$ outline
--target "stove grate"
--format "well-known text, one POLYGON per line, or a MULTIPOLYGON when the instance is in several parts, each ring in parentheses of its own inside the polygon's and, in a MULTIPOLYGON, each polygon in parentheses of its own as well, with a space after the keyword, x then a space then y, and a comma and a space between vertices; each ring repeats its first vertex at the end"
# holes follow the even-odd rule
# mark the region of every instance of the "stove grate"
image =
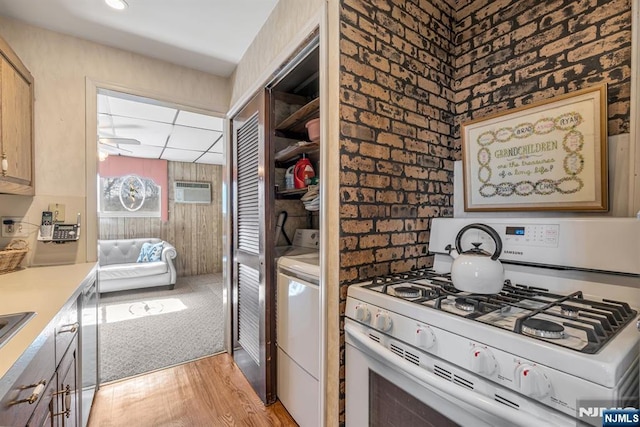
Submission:
MULTIPOLYGON (((490 313, 498 313, 504 315, 511 313, 518 314, 512 329, 514 333, 526 335, 534 339, 539 339, 585 353, 595 353, 601 348, 638 315, 627 303, 605 299, 598 301, 586 300, 581 290, 564 296, 544 288, 512 283, 507 279, 500 293, 491 295, 475 294, 460 291, 453 286, 450 275, 436 272, 430 269, 422 269, 409 272, 377 277, 366 288, 428 307, 472 320, 481 318, 490 313), (552 319, 560 326, 583 332, 587 343, 581 348, 566 346, 561 339, 533 335, 523 332, 523 325, 529 319, 541 317, 552 319), (446 302, 450 308, 452 301, 464 301, 465 307, 460 306, 456 311, 443 307, 446 302), (401 290, 397 293, 392 290, 396 287, 401 290), (403 289, 410 292, 402 293, 403 289)), ((483 323, 503 328, 491 322, 480 319, 483 323)))

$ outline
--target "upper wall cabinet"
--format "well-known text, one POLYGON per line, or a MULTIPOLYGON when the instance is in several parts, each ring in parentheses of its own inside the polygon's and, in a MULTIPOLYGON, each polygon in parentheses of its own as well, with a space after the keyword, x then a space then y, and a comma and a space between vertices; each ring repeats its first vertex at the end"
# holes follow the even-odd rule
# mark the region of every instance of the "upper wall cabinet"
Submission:
POLYGON ((15 53, 4 40, 0 39, 0 157, 1 161, 0 176, 0 193, 26 195, 34 195, 33 140, 33 77, 15 53))

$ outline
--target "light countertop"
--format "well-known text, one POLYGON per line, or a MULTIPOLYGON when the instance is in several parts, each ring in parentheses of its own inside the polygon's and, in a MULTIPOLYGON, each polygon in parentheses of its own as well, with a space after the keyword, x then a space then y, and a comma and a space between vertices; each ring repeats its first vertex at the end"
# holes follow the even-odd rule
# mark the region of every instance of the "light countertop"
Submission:
POLYGON ((14 364, 32 345, 67 302, 78 296, 85 280, 96 267, 97 263, 84 263, 80 264, 46 267, 37 267, 29 268, 16 272, 0 275, 0 314, 7 314, 32 311, 37 313, 6 343, 0 349, 0 385, 5 387, 10 379, 3 378, 14 364))

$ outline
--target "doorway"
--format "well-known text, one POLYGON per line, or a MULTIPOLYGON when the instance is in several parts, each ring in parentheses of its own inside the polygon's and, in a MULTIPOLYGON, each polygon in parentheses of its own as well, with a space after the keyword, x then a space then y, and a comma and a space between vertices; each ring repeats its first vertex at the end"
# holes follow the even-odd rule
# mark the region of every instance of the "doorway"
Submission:
POLYGON ((101 259, 101 248, 122 245, 134 239, 159 239, 163 248, 172 247, 177 255, 172 261, 175 272, 175 283, 155 287, 153 281, 146 283, 140 272, 151 265, 137 263, 141 256, 126 259, 124 288, 110 289, 105 285, 101 290, 99 309, 100 383, 109 382, 172 366, 224 351, 224 317, 222 273, 222 182, 224 119, 209 112, 199 111, 172 103, 106 88, 96 88, 96 120, 92 134, 96 136, 96 203, 93 209, 97 212, 96 235, 98 241, 97 260, 101 259))

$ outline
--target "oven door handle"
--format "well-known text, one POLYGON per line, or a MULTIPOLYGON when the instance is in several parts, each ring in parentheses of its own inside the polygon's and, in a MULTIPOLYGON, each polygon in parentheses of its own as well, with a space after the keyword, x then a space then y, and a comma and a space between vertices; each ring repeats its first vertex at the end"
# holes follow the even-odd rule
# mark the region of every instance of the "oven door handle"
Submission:
POLYGON ((451 399, 463 401, 472 406, 500 418, 506 419, 515 425, 537 427, 549 424, 551 420, 539 418, 532 414, 512 409, 496 402, 483 395, 467 390, 444 379, 399 357, 381 345, 374 342, 352 325, 345 323, 345 332, 357 343, 376 355, 388 364, 407 374, 412 379, 416 379, 441 391, 450 396, 451 399))

